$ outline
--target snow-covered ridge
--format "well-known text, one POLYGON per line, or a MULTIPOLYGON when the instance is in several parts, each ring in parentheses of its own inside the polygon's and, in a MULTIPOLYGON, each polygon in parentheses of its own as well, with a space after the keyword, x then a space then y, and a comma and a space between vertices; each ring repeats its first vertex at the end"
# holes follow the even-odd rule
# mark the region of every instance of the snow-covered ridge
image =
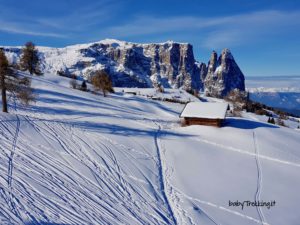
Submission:
MULTIPOLYGON (((202 85, 200 78, 199 69, 195 63, 191 45, 183 43, 177 43, 170 41, 163 43, 140 44, 110 39, 107 39, 93 43, 72 45, 62 48, 37 47, 40 53, 42 71, 45 73, 63 73, 67 75, 74 74, 88 79, 96 70, 103 69, 107 70, 112 76, 115 86, 134 87, 150 87, 158 85, 162 85, 166 87, 184 87, 188 89, 194 88, 199 89, 202 85)), ((17 63, 21 54, 20 47, 4 47, 7 56, 12 63, 17 63)))
MULTIPOLYGON (((213 79, 205 86, 204 81, 207 75, 209 74, 205 63, 197 62, 194 57, 193 48, 192 44, 169 41, 161 43, 153 43, 145 44, 134 43, 112 39, 106 39, 93 43, 72 45, 62 48, 38 47, 40 53, 42 72, 46 73, 66 75, 74 75, 89 79, 94 74, 96 70, 102 69, 107 71, 111 75, 114 85, 120 87, 150 87, 163 86, 166 88, 182 88, 186 90, 201 90, 214 88, 215 85, 222 92, 217 94, 222 96, 226 95, 231 89, 238 88, 243 90, 244 86, 244 82, 243 75, 238 68, 230 52, 227 48, 222 52, 222 56, 219 60, 224 66, 218 68, 216 72, 212 70, 212 74, 218 73, 220 77, 217 81, 213 79)), ((21 52, 21 47, 3 47, 11 63, 18 63, 21 52)))

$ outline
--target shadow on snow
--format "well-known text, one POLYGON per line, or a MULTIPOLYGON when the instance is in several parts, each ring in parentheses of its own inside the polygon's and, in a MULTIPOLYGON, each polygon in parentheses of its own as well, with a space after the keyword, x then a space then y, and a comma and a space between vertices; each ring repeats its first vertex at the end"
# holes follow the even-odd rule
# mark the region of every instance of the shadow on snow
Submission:
POLYGON ((59 223, 45 222, 28 222, 24 224, 27 225, 68 225, 70 224, 63 223, 59 223))
POLYGON ((253 121, 245 119, 227 118, 226 119, 224 125, 226 127, 232 127, 242 129, 248 129, 265 128, 279 128, 278 126, 271 124, 255 121, 253 121))
MULTIPOLYGON (((30 117, 28 116, 24 117, 20 117, 20 121, 31 123, 55 123, 63 125, 70 126, 83 129, 89 132, 95 132, 111 134, 125 136, 151 136, 153 137, 157 135, 158 129, 153 122, 153 127, 150 128, 145 125, 141 124, 137 124, 135 127, 131 126, 131 127, 123 125, 109 123, 105 123, 105 116, 102 121, 96 122, 87 121, 83 121, 75 120, 80 118, 74 118, 70 121, 66 120, 50 119, 42 119, 30 117)), ((171 130, 165 129, 161 132, 165 135, 173 136, 178 137, 190 137, 195 135, 176 133, 171 130)), ((6 120, 1 122, 16 122, 15 118, 10 120, 6 120)), ((145 121, 149 121, 154 122, 150 119, 144 119, 145 121)), ((159 119, 154 121, 159 122, 159 119)), ((133 120, 131 124, 135 123, 133 120)), ((86 118, 88 117, 81 117, 86 118)), ((95 116, 90 116, 93 117, 95 116)))

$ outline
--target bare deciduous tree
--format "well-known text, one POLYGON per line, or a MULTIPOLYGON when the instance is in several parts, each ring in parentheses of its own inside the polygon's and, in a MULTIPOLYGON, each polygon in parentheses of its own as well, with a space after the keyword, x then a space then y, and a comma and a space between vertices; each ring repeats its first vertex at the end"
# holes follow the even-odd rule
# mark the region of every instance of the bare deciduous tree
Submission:
POLYGON ((113 92, 112 82, 108 74, 104 71, 97 71, 93 77, 92 78, 92 83, 94 87, 95 91, 102 91, 104 97, 106 96, 107 92, 113 92))

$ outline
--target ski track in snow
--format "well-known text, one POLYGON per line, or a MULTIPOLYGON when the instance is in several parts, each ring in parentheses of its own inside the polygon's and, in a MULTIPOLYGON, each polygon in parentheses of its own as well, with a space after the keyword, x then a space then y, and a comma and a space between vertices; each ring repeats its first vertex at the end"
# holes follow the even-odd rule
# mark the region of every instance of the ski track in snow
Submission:
POLYGON ((9 202, 9 206, 10 206, 12 211, 19 220, 22 221, 22 219, 18 208, 16 203, 15 202, 15 198, 13 192, 13 177, 14 161, 14 157, 16 149, 17 143, 18 138, 20 129, 20 120, 17 114, 16 117, 16 129, 12 144, 11 151, 10 155, 8 159, 8 164, 7 183, 9 192, 9 196, 8 200, 9 202))
MULTIPOLYGON (((196 138, 192 140, 195 140, 201 142, 219 147, 226 150, 242 154, 248 155, 254 157, 256 157, 256 153, 249 152, 246 150, 242 150, 244 149, 237 148, 230 146, 226 146, 222 144, 217 143, 209 140, 197 138, 196 138)), ((300 167, 300 163, 290 162, 291 161, 282 160, 277 158, 269 157, 271 156, 259 155, 260 159, 262 159, 274 162, 291 166, 300 167)))
MULTIPOLYGON (((83 214, 80 204, 84 203, 85 207, 91 207, 96 208, 106 216, 113 216, 116 218, 115 222, 127 224, 122 218, 123 214, 116 209, 113 205, 104 200, 100 205, 96 198, 104 198, 99 195, 89 197, 87 193, 92 193, 93 188, 107 186, 111 195, 106 198, 113 198, 115 202, 119 202, 121 198, 128 204, 127 210, 133 220, 137 220, 141 223, 147 223, 143 218, 139 218, 136 212, 139 203, 131 198, 133 194, 138 192, 122 178, 131 176, 122 172, 122 167, 119 163, 114 151, 110 146, 117 147, 118 151, 131 150, 125 154, 129 161, 133 159, 129 155, 137 152, 141 155, 140 151, 134 149, 109 138, 101 134, 97 136, 97 145, 104 151, 109 158, 110 162, 102 157, 104 164, 104 168, 113 174, 114 179, 111 181, 107 173, 103 172, 103 165, 99 165, 93 158, 82 149, 84 145, 93 150, 95 154, 99 154, 94 149, 96 143, 89 143, 88 135, 93 135, 70 125, 56 121, 44 120, 36 120, 26 116, 24 118, 36 131, 42 135, 50 146, 52 141, 57 141, 66 154, 70 155, 88 167, 95 179, 96 183, 83 177, 69 165, 65 158, 60 161, 55 160, 46 168, 50 171, 47 175, 54 178, 65 177, 65 180, 47 181, 58 189, 63 190, 65 193, 56 193, 63 202, 70 204, 69 197, 70 193, 67 188, 73 185, 77 185, 82 190, 75 190, 72 194, 76 198, 74 203, 71 203, 74 213, 59 203, 51 199, 46 200, 41 198, 40 193, 32 189, 24 188, 24 192, 32 204, 31 210, 38 211, 40 215, 50 222, 54 219, 47 218, 43 211, 46 206, 48 210, 53 212, 58 209, 65 213, 68 213, 69 217, 63 220, 67 223, 90 223, 93 221, 100 223, 111 223, 99 215, 90 215, 88 211, 83 214), (89 183, 92 188, 84 191, 86 187, 72 178, 65 171, 56 171, 56 169, 61 167, 62 163, 79 177, 89 183), (64 139, 59 137, 64 133, 68 133, 70 138, 64 139), (108 183, 115 183, 121 190, 115 189, 108 183), (74 149, 80 150, 74 153, 74 149), (100 174, 105 177, 101 178, 100 174), (86 202, 86 197, 89 202, 86 202)), ((251 217, 215 204, 194 198, 180 192, 176 191, 174 187, 170 187, 175 194, 169 196, 168 185, 168 171, 173 169, 163 167, 166 163, 161 162, 164 160, 161 154, 164 150, 161 141, 161 124, 154 122, 158 128, 154 138, 157 153, 157 157, 154 158, 147 154, 141 154, 151 160, 157 159, 159 171, 159 184, 156 184, 148 180, 144 181, 156 189, 155 185, 159 185, 163 201, 166 203, 170 219, 169 223, 178 224, 168 199, 170 198, 183 196, 192 201, 195 201, 213 207, 258 223, 266 224, 263 214, 260 214, 261 222, 251 217)), ((12 150, 13 156, 17 148, 29 147, 30 143, 23 142, 18 140, 20 125, 20 119, 17 117, 17 129, 13 141, 12 150)), ((17 152, 26 160, 35 163, 35 157, 39 157, 46 164, 40 165, 34 165, 35 167, 46 166, 47 160, 42 158, 47 156, 41 150, 35 149, 41 156, 22 155, 25 152, 17 152)), ((19 207, 34 222, 36 217, 31 216, 19 200, 15 200, 20 204, 19 207)), ((16 178, 12 179, 19 185, 27 184, 26 180, 16 178)), ((214 224, 218 224, 215 218, 211 217, 207 212, 202 209, 201 210, 214 224)), ((256 199, 260 198, 261 179, 259 179, 258 187, 256 199)), ((260 157, 255 137, 255 133, 253 136, 256 147, 255 157, 260 157)), ((22 221, 22 217, 12 210, 16 215, 15 221, 22 221)), ((9 167, 12 175, 13 164, 13 160, 9 167)), ((135 121, 141 124, 151 127, 146 123, 139 121, 135 121)), ((241 152, 241 150, 223 146, 232 150, 241 152)), ((156 200, 160 198, 158 192, 155 192, 156 200)), ((206 143, 218 145, 205 140, 200 140, 206 143)), ((191 224, 193 224, 192 218, 187 216, 191 224)), ((42 179, 35 182, 43 183, 42 179)), ((147 203, 147 198, 141 200, 147 203)), ((262 173, 261 172, 258 166, 258 173, 262 173)), ((46 146, 41 147, 46 149, 46 146)))
POLYGON ((155 134, 155 144, 157 151, 158 162, 159 176, 160 188, 163 195, 165 201, 167 205, 169 213, 172 219, 172 223, 175 225, 177 224, 177 221, 174 214, 171 206, 166 192, 165 181, 163 163, 162 165, 161 149, 159 141, 160 140, 159 138, 161 130, 161 125, 156 122, 154 122, 157 126, 158 128, 156 133, 155 134))
POLYGON ((271 225, 266 222, 263 222, 247 215, 241 213, 237 211, 231 210, 223 206, 218 205, 211 202, 198 199, 199 198, 192 197, 184 193, 177 188, 174 187, 175 191, 178 192, 179 195, 181 195, 190 200, 195 201, 208 206, 213 207, 226 212, 240 217, 245 219, 249 220, 258 224, 267 225, 271 225))
MULTIPOLYGON (((193 220, 191 216, 189 216, 187 211, 184 208, 180 207, 179 203, 181 200, 181 196, 175 187, 172 186, 170 181, 168 180, 171 178, 172 172, 175 169, 167 163, 167 161, 162 159, 161 161, 165 163, 163 163, 164 167, 165 179, 165 189, 168 189, 168 194, 170 199, 171 199, 174 210, 175 211, 177 211, 176 214, 181 220, 176 222, 178 222, 178 224, 184 224, 185 222, 183 218, 184 218, 192 225, 197 225, 193 220), (181 216, 178 215, 181 214, 181 216)), ((216 219, 210 216, 206 211, 201 208, 200 210, 212 223, 216 225, 220 225, 221 224, 217 223, 216 219)), ((162 158, 165 157, 166 149, 163 143, 163 139, 160 139, 160 144, 162 151, 162 158)), ((175 218, 175 214, 174 212, 174 216, 175 218)))
MULTIPOLYGON (((33 79, 43 85, 37 87, 43 97, 31 108, 20 108, 15 104, 15 115, 2 115, 0 123, 0 224, 109 224, 131 225, 136 224, 190 224, 195 225, 203 219, 203 223, 219 225, 223 215, 233 221, 242 219, 247 224, 251 223, 267 225, 271 220, 270 216, 267 221, 260 207, 254 208, 254 217, 230 209, 194 194, 182 192, 174 184, 172 175, 177 174, 177 167, 168 161, 166 152, 167 140, 182 134, 175 129, 168 129, 176 127, 177 115, 181 106, 176 109, 164 103, 159 103, 137 97, 122 99, 121 94, 105 98, 69 89, 64 85, 50 81, 40 77, 33 79)), ((224 145, 192 135, 185 134, 187 143, 189 139, 212 145, 217 149, 245 154, 256 159, 257 179, 248 185, 257 189, 254 197, 257 202, 261 199, 262 185, 266 186, 267 175, 263 181, 261 161, 266 160, 287 165, 287 168, 300 167, 300 163, 281 160, 260 154, 256 135, 253 131, 254 152, 224 145)), ((249 197, 253 198, 252 188, 249 197)))
MULTIPOLYGON (((256 135, 254 130, 253 133, 253 137, 255 153, 256 154, 255 159, 256 164, 257 168, 257 189, 255 195, 255 201, 258 202, 259 202, 261 198, 260 198, 262 186, 262 172, 261 165, 259 157, 260 157, 259 152, 259 148, 257 142, 257 140, 256 135)), ((257 211, 262 224, 266 223, 266 219, 265 218, 261 207, 260 206, 256 206, 257 211)))
MULTIPOLYGON (((39 146, 40 149, 35 148, 38 154, 30 155, 26 154, 22 149, 32 147, 30 142, 25 139, 18 141, 18 148, 16 144, 20 127, 20 118, 17 119, 17 131, 13 140, 13 149, 9 164, 8 174, 12 174, 13 164, 13 157, 17 148, 21 150, 17 153, 23 160, 27 161, 26 165, 32 164, 36 171, 45 171, 48 178, 44 177, 51 186, 57 187, 52 190, 43 185, 44 180, 40 180, 25 172, 32 169, 24 167, 23 174, 28 179, 32 179, 35 183, 58 197, 62 202, 67 203, 66 207, 55 201, 50 198, 48 199, 41 198, 41 193, 34 190, 24 178, 18 177, 14 177, 15 184, 23 187, 24 193, 16 193, 19 197, 26 193, 26 198, 22 197, 24 201, 30 201, 31 205, 29 211, 39 211, 38 216, 49 222, 53 221, 53 218, 47 218, 44 212, 46 206, 48 211, 53 212, 60 208, 62 215, 69 214, 68 218, 61 218, 66 223, 85 223, 83 224, 93 223, 110 224, 109 220, 105 220, 101 215, 89 215, 87 204, 107 216, 115 217, 115 223, 127 224, 132 220, 142 224, 148 224, 151 219, 154 224, 176 224, 169 207, 163 188, 158 192, 157 187, 162 185, 161 179, 158 185, 148 179, 146 174, 133 163, 134 167, 142 174, 145 179, 141 184, 146 184, 152 187, 154 198, 152 203, 144 196, 142 189, 138 190, 123 178, 127 177, 131 179, 139 180, 139 178, 123 172, 124 165, 120 165, 114 152, 116 148, 124 152, 123 155, 130 161, 138 155, 149 160, 154 160, 156 164, 160 156, 153 157, 146 153, 146 149, 144 149, 145 153, 108 138, 104 135, 100 134, 97 143, 88 143, 89 138, 86 135, 84 130, 78 133, 79 129, 56 121, 45 120, 37 120, 25 115, 24 121, 28 123, 42 138, 47 144, 47 146, 39 146), (88 180, 73 169, 66 159, 62 158, 58 161, 52 157, 51 161, 51 165, 46 165, 49 155, 44 154, 43 151, 53 147, 53 142, 57 143, 63 151, 62 155, 70 155, 87 167, 93 175, 96 183, 92 180, 88 180), (68 174, 69 170, 81 179, 88 183, 93 190, 97 186, 107 188, 110 194, 106 196, 115 202, 125 202, 122 203, 131 219, 126 222, 123 218, 125 213, 117 211, 117 205, 110 204, 104 200, 99 209, 99 201, 92 198, 104 198, 97 195, 98 196, 88 197, 95 192, 88 189, 85 191, 86 186, 84 186, 68 174), (93 153, 102 159, 104 164, 102 165, 97 162, 83 150, 84 145, 93 151, 93 153), (170 218, 164 216, 162 210, 157 208, 156 204, 161 201, 165 202, 162 205, 166 204, 167 210, 170 218), (110 160, 109 162, 93 149, 96 145, 106 152, 105 154, 110 160), (144 204, 150 204, 150 208, 158 215, 148 214, 146 209, 138 207, 144 204), (78 187, 71 194, 67 188, 75 185, 78 187), (150 220, 148 221, 141 217, 139 211, 148 216, 150 220), (87 208, 86 213, 82 214, 80 203, 87 208), (66 132, 71 136, 66 139, 59 138, 66 132), (68 199, 71 195, 76 197, 74 204, 68 199), (64 167, 68 169, 64 171, 55 169, 64 167), (85 196, 89 201, 88 203, 80 196, 85 196), (66 209, 72 207, 76 215, 68 209, 66 209), (103 173, 104 167, 112 176, 105 172, 103 173), (59 189, 61 193, 53 192, 55 189, 59 189), (65 179, 55 180, 60 177, 65 179), (41 161, 37 165, 35 161, 41 161), (114 151, 110 146, 114 146, 114 151), (30 186, 25 188, 26 184, 30 186), (138 198, 134 197, 136 194, 138 198)), ((26 219, 28 221, 37 222, 35 217, 30 215, 26 209, 20 205, 19 208, 24 208, 24 213, 28 215, 26 219)), ((20 223, 25 219, 18 212, 14 212, 17 218, 15 218, 16 223, 20 223)), ((12 176, 8 176, 8 182, 10 186, 12 182, 12 176)), ((155 136, 155 144, 159 153, 159 148, 157 144, 157 136, 155 136)), ((160 178, 162 174, 159 172, 158 177, 160 178)), ((1 187, 0 194, 4 193, 1 187)), ((17 203, 22 204, 18 199, 17 203)), ((11 217, 7 215, 6 218, 11 217)))

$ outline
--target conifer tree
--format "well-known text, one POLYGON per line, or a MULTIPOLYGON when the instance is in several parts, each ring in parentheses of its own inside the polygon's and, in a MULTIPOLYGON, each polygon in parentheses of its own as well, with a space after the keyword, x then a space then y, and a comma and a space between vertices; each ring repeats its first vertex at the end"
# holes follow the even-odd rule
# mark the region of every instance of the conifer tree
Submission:
POLYGON ((35 46, 34 43, 30 42, 27 42, 22 50, 22 53, 20 61, 20 66, 21 70, 26 71, 28 70, 30 74, 42 75, 42 74, 39 67, 40 65, 40 61, 38 55, 38 51, 35 46))
POLYGON ((87 85, 85 80, 84 79, 81 85, 81 90, 83 91, 87 91, 87 85))
POLYGON ((13 97, 22 101, 23 103, 27 104, 31 101, 34 100, 34 97, 31 86, 31 80, 27 77, 22 77, 18 76, 9 64, 9 63, 3 51, 3 50, 0 49, 0 86, 2 98, 2 111, 7 113, 8 111, 8 102, 7 94, 9 94, 13 97))

